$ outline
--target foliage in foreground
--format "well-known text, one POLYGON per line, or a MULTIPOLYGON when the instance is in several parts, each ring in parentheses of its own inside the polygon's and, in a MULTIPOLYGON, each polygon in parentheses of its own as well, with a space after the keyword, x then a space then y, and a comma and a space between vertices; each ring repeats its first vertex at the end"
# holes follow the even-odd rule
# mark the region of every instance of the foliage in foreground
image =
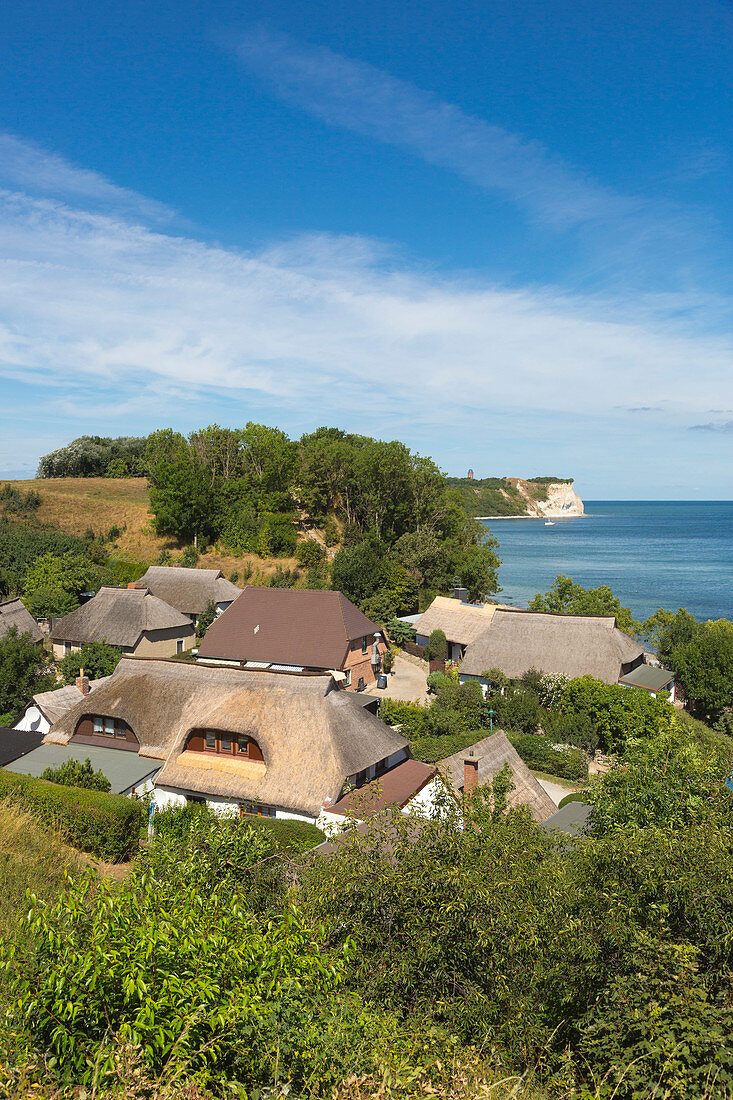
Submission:
POLYGON ((122 862, 130 859, 137 850, 142 816, 142 806, 136 800, 95 790, 86 790, 0 770, 0 803, 6 801, 31 813, 37 820, 55 828, 67 843, 109 862, 122 862))

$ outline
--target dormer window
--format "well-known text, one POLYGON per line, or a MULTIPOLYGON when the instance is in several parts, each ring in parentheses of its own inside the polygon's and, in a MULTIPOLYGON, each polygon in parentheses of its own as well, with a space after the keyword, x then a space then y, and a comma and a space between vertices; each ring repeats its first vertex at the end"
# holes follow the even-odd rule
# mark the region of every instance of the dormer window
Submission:
POLYGON ((94 735, 122 739, 127 739, 128 725, 120 719, 106 716, 95 715, 93 718, 93 731, 94 735))
POLYGON ((231 732, 212 729, 198 729, 191 731, 184 751, 211 753, 225 756, 242 758, 257 761, 263 761, 263 756, 257 741, 245 734, 232 734, 231 732))

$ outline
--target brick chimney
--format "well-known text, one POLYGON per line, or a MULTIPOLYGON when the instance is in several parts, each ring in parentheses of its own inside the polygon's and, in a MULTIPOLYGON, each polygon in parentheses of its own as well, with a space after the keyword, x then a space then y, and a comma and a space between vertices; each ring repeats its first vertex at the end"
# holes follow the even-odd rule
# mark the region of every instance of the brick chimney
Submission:
POLYGON ((464 795, 469 795, 478 788, 478 759, 475 758, 473 750, 470 750, 469 754, 464 760, 464 788, 463 786, 464 795))
POLYGON ((80 669, 79 676, 75 679, 75 684, 78 690, 84 695, 89 694, 91 690, 89 678, 84 674, 84 670, 80 669))

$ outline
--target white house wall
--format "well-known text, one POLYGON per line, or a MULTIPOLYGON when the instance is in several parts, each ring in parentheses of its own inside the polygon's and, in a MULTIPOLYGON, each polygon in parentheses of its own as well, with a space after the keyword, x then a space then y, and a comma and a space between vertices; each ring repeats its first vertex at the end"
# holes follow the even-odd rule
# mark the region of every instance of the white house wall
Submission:
MULTIPOLYGON (((202 796, 194 792, 181 791, 156 785, 153 792, 153 800, 158 811, 173 808, 182 808, 187 805, 189 798, 198 800, 203 797, 206 807, 219 816, 224 817, 238 817, 241 800, 235 799, 213 798, 202 796)), ((276 811, 275 820, 293 820, 306 822, 311 824, 316 822, 315 816, 274 807, 276 811)))

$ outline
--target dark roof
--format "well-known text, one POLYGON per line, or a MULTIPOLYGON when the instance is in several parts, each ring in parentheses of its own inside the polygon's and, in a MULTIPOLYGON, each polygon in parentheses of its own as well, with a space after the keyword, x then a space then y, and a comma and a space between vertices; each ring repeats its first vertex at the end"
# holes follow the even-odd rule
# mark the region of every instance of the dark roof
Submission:
POLYGON ((43 635, 35 620, 30 614, 20 599, 16 598, 0 603, 0 638, 13 626, 16 626, 19 634, 30 634, 33 642, 37 643, 43 641, 43 635))
POLYGON ((376 632, 380 628, 371 621, 340 592, 315 590, 271 588, 248 586, 209 628, 198 650, 198 656, 218 659, 272 663, 309 668, 340 669, 344 662, 350 641, 376 632))
POLYGON ((338 798, 345 780, 408 746, 406 740, 370 712, 354 704, 350 693, 335 689, 331 675, 260 672, 164 659, 123 657, 112 675, 88 697, 83 698, 56 723, 46 737, 46 743, 67 744, 85 713, 121 718, 132 728, 140 744, 139 755, 165 762, 156 783, 209 796, 258 801, 317 816, 325 800, 338 798), (264 763, 184 751, 190 732, 203 727, 252 736, 262 750, 264 763))
POLYGON ((616 684, 624 667, 642 659, 644 648, 617 628, 615 617, 594 617, 497 610, 486 630, 468 647, 459 671, 464 675, 481 676, 487 669, 498 668, 511 679, 519 678, 527 671, 533 668, 547 675, 562 675, 573 678, 589 675, 610 684, 616 684))
POLYGON ((57 767, 70 759, 83 763, 88 758, 94 770, 100 770, 110 781, 110 793, 121 794, 131 787, 141 785, 143 780, 160 769, 160 762, 139 756, 135 753, 121 751, 115 748, 77 744, 65 745, 43 744, 8 767, 7 771, 39 778, 47 767, 57 767))
POLYGON ((193 633, 192 620, 144 589, 103 586, 91 600, 55 622, 50 636, 53 641, 66 641, 75 643, 106 642, 112 645, 128 647, 135 646, 143 632, 177 628, 187 637, 193 633))
POLYGON ((37 748, 43 742, 43 735, 35 732, 17 730, 5 727, 0 727, 0 766, 4 767, 14 761, 37 748))
POLYGON ((204 612, 210 600, 216 604, 232 602, 239 596, 242 590, 224 577, 220 569, 196 569, 179 566, 151 566, 137 583, 139 587, 146 588, 156 596, 180 612, 199 615, 204 612))
POLYGON ((592 806, 578 801, 571 801, 542 822, 541 827, 547 831, 561 832, 574 837, 580 836, 589 830, 592 811, 592 806))
POLYGON ((620 677, 619 682, 623 685, 638 687, 654 692, 668 688, 674 681, 674 673, 663 668, 642 664, 628 673, 620 677))
POLYGON ((437 770, 435 766, 431 766, 414 759, 408 759, 363 787, 353 790, 333 804, 325 807, 327 812, 360 819, 381 813, 388 807, 403 808, 436 774, 437 770))

